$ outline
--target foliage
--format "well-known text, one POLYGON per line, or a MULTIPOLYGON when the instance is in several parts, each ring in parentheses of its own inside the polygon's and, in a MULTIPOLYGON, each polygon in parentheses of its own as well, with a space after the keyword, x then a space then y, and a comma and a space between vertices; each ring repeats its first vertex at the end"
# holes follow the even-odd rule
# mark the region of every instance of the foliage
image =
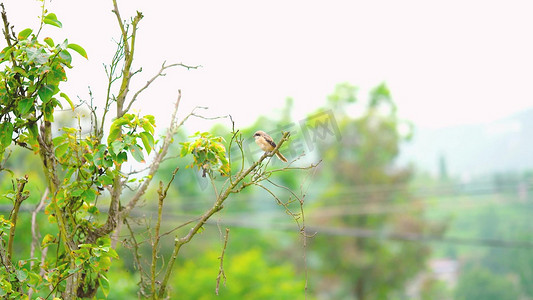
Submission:
POLYGON ((194 158, 194 161, 191 166, 195 165, 203 170, 203 177, 208 171, 210 175, 214 171, 219 172, 223 176, 228 176, 230 173, 230 167, 229 162, 226 156, 226 149, 223 143, 225 141, 223 137, 216 137, 212 134, 207 132, 202 133, 198 132, 191 137, 197 137, 196 141, 181 143, 182 147, 181 154, 182 157, 188 154, 192 154, 194 158))
POLYGON ((384 210, 391 206, 406 205, 409 193, 406 187, 410 176, 410 169, 395 166, 395 159, 398 155, 400 144, 408 139, 409 135, 400 134, 399 127, 405 123, 397 117, 395 105, 386 86, 382 83, 370 92, 368 104, 362 115, 356 118, 349 114, 356 100, 354 86, 345 83, 337 86, 334 93, 329 98, 332 109, 343 113, 336 114, 341 140, 325 141, 318 145, 321 156, 332 161, 318 174, 324 178, 333 178, 329 186, 315 206, 312 220, 319 224, 332 224, 355 232, 355 237, 328 237, 317 235, 316 240, 316 251, 320 256, 331 258, 316 266, 319 270, 337 279, 338 285, 330 286, 330 292, 360 299, 385 299, 394 293, 402 290, 406 282, 424 268, 425 261, 431 252, 428 246, 390 241, 386 236, 421 235, 431 231, 432 227, 422 219, 421 208, 407 214, 398 214, 380 213, 380 207, 384 210), (335 274, 352 274, 343 278, 335 274))
POLYGON ((146 150, 147 154, 149 154, 154 146, 154 135, 155 118, 151 115, 147 115, 140 118, 136 115, 132 114, 124 114, 122 117, 115 119, 111 125, 107 141, 109 149, 100 146, 99 151, 98 162, 110 161, 105 159, 105 151, 109 152, 111 160, 120 164, 127 161, 127 152, 131 153, 132 157, 139 162, 144 162, 144 155, 142 150, 146 150), (142 145, 144 145, 144 149, 140 146, 139 139, 142 141, 142 145), (138 132, 140 128, 142 131, 138 132))
MULTIPOLYGON (((71 68, 72 57, 68 49, 73 50, 87 58, 85 50, 80 45, 68 43, 68 39, 57 45, 50 37, 39 40, 39 32, 35 33, 28 27, 17 34, 6 32, 6 40, 8 45, 0 53, 0 63, 5 67, 0 74, 0 128, 2 133, 0 140, 0 148, 2 155, 6 148, 13 143, 27 147, 31 147, 34 151, 38 151, 39 146, 37 142, 38 134, 37 122, 42 119, 49 122, 54 120, 53 114, 56 108, 64 108, 57 95, 64 99, 74 111, 74 105, 68 96, 60 91, 59 84, 67 80, 65 68, 71 68)), ((54 14, 43 14, 42 23, 61 27, 61 23, 57 19, 54 14)), ((6 30, 8 30, 6 12, 2 13, 6 30)))
MULTIPOLYGON (((82 136, 80 128, 62 128, 63 133, 52 139, 51 124, 54 120, 54 111, 62 106, 56 95, 63 97, 74 111, 74 106, 67 95, 61 92, 59 84, 67 80, 65 68, 71 68, 71 57, 68 48, 87 58, 85 50, 77 44, 71 44, 66 40, 61 44, 56 44, 48 36, 41 42, 39 38, 40 29, 35 35, 31 29, 22 30, 18 35, 10 32, 7 15, 4 11, 2 15, 5 27, 5 37, 8 45, 0 54, 0 63, 5 64, 0 76, 1 81, 0 96, 1 111, 0 116, 3 133, 1 144, 2 154, 11 143, 33 150, 40 155, 51 196, 45 210, 49 222, 57 224, 58 232, 45 234, 40 247, 43 255, 48 247, 55 244, 58 249, 54 264, 34 265, 33 269, 24 261, 11 265, 11 247, 2 257, 5 267, 2 277, 5 296, 16 299, 26 290, 48 290, 72 296, 91 297, 99 287, 106 296, 109 292, 109 285, 105 273, 110 268, 112 258, 118 258, 108 235, 111 231, 97 217, 99 212, 95 205, 98 197, 106 186, 119 184, 121 176, 120 165, 127 161, 126 149, 140 162, 143 157, 137 137, 141 140, 148 153, 154 145, 153 133, 154 119, 149 116, 141 118, 134 115, 122 113, 112 124, 107 145, 100 142, 101 136, 92 135, 82 136), (136 133, 136 127, 143 128, 142 132, 136 133), (123 135, 123 128, 130 130, 123 135)), ((43 8, 41 27, 45 25, 62 26, 55 14, 49 13, 43 8)), ((25 194, 24 185, 19 184, 14 193, 14 208, 12 214, 16 214, 25 194)), ((10 236, 9 243, 14 239, 10 236)))
MULTIPOLYGON (((488 240, 500 241, 503 245, 510 243, 505 246, 472 249, 450 245, 443 247, 443 252, 452 253, 460 257, 462 264, 460 281, 470 279, 465 274, 481 272, 512 281, 514 290, 518 291, 521 297, 531 297, 533 293, 532 285, 533 277, 530 271, 530 266, 533 261, 533 257, 530 246, 519 245, 528 244, 531 239, 531 233, 533 229, 528 212, 529 203, 513 203, 516 199, 516 194, 484 194, 474 193, 467 197, 463 195, 462 202, 474 201, 485 204, 471 209, 454 211, 454 221, 448 230, 449 235, 475 240, 480 238, 488 240), (512 245, 513 241, 518 245, 512 245)), ((470 194, 469 188, 463 184, 462 188, 470 194)), ((480 184, 476 182, 477 191, 479 191, 480 184)), ((443 205, 450 205, 443 201, 443 205)), ((474 286, 470 292, 474 293, 474 286)), ((434 209, 440 210, 439 206, 434 209)))
MULTIPOLYGON (((220 287, 220 292, 216 299, 303 299, 304 279, 298 277, 289 265, 269 266, 265 259, 265 254, 258 248, 253 248, 242 252, 229 255, 224 259, 225 271, 228 280, 225 285, 220 287)), ((183 266, 176 274, 174 281, 175 294, 186 299, 210 299, 215 296, 215 283, 214 279, 217 271, 217 263, 220 252, 208 251, 204 256, 186 261, 183 266)))
POLYGON ((519 294, 514 284, 508 279, 499 275, 493 274, 485 269, 479 268, 481 269, 474 269, 463 274, 460 279, 455 292, 455 299, 460 300, 475 299, 498 300, 507 300, 518 299, 519 294))

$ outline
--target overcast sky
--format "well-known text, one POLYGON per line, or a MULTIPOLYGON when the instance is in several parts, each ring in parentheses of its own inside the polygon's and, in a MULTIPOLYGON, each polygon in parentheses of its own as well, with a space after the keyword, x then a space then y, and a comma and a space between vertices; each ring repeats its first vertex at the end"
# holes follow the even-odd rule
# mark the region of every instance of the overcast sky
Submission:
MULTIPOLYGON (((144 113, 167 115, 179 89, 183 92, 183 112, 197 105, 209 106, 211 115, 232 114, 237 123, 247 126, 261 114, 275 113, 289 96, 295 98, 296 118, 301 118, 321 105, 337 83, 347 81, 359 87, 359 95, 363 100, 370 89, 383 81, 387 83, 403 117, 425 127, 442 127, 456 124, 488 122, 533 106, 533 29, 533 2, 512 0, 501 1, 275 1, 146 1, 119 0, 122 17, 129 18, 139 9, 145 16, 140 25, 135 66, 144 68, 137 77, 133 89, 140 86, 158 70, 163 61, 204 66, 198 70, 173 69, 147 93, 137 107, 144 113)), ((63 29, 47 28, 42 36, 51 36, 57 43, 67 36, 70 42, 81 44, 88 51, 89 61, 76 56, 74 62, 75 68, 69 72, 68 90, 71 97, 87 98, 87 85, 91 87, 98 100, 104 96, 105 79, 102 64, 108 62, 114 50, 113 38, 119 38, 111 0, 88 1, 54 0, 46 6, 63 22, 63 29)), ((8 15, 17 32, 27 27, 38 27, 39 0, 10 0, 5 3, 8 15)))

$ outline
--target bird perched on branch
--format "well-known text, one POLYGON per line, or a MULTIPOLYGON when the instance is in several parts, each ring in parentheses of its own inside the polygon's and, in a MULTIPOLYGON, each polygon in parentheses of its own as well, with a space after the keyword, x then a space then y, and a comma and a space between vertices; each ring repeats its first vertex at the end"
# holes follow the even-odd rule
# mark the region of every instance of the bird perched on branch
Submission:
MULTIPOLYGON (((256 131, 254 135, 255 141, 263 151, 270 152, 272 152, 276 147, 276 145, 272 138, 266 133, 263 131, 256 131)), ((281 161, 286 162, 287 162, 287 160, 278 150, 275 154, 281 161)))

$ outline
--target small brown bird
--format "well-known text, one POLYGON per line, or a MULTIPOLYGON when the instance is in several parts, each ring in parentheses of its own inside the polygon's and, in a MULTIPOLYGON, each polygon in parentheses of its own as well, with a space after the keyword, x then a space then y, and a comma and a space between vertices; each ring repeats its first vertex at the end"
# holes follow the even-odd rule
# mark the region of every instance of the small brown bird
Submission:
MULTIPOLYGON (((254 135, 255 141, 263 151, 270 152, 271 152, 275 149, 276 145, 272 138, 266 133, 263 131, 257 131, 254 135)), ((275 152, 276 156, 282 161, 287 163, 287 159, 278 151, 275 152)))

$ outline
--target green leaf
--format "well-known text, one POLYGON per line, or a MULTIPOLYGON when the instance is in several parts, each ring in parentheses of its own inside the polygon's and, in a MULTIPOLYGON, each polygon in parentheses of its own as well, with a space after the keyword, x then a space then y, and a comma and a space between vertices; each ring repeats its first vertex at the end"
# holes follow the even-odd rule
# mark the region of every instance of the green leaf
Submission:
POLYGON ((59 54, 59 57, 64 60, 64 61, 69 68, 72 62, 72 57, 70 53, 66 50, 61 50, 59 54))
POLYGON ((118 254, 115 249, 111 248, 110 247, 108 253, 107 251, 107 256, 109 256, 117 259, 118 258, 119 258, 118 254))
POLYGON ((121 131, 122 125, 128 124, 128 121, 123 118, 119 118, 114 121, 113 122, 110 127, 110 132, 107 141, 108 144, 110 144, 117 140, 122 133, 122 129, 121 131))
POLYGON ((108 256, 103 256, 99 259, 98 264, 98 268, 101 270, 109 270, 109 269, 111 266, 111 258, 108 256))
POLYGON ((9 47, 9 46, 2 49, 2 51, 0 53, 0 60, 4 60, 9 59, 9 57, 12 52, 14 48, 15 47, 9 47))
POLYGON ((66 143, 59 145, 55 150, 55 156, 58 158, 62 158, 66 153, 69 148, 69 144, 67 143, 66 143))
POLYGON ((147 152, 147 154, 150 154, 152 147, 153 149, 154 143, 154 139, 152 135, 150 133, 146 132, 140 132, 139 135, 147 152))
POLYGON ((152 115, 147 115, 143 117, 148 120, 154 127, 155 125, 155 117, 152 115))
POLYGON ((28 113, 31 109, 32 108, 34 103, 34 99, 30 98, 24 98, 18 102, 18 109, 20 113, 20 114, 24 115, 28 113))
POLYGON ((65 175, 64 176, 65 180, 70 180, 72 176, 76 170, 76 168, 69 168, 65 175))
POLYGON ((92 202, 96 199, 96 195, 95 191, 91 189, 88 189, 84 191, 81 196, 82 196, 82 199, 86 202, 92 202))
POLYGON ((33 31, 32 29, 28 28, 27 28, 23 30, 18 34, 18 37, 17 35, 18 40, 23 40, 27 38, 33 31))
POLYGON ((66 135, 60 135, 52 139, 54 145, 57 146, 61 144, 65 141, 66 137, 66 135))
POLYGON ((93 162, 94 162, 96 166, 103 166, 105 153, 107 149, 105 145, 102 144, 98 146, 98 150, 96 152, 93 157, 93 162))
POLYGON ((13 71, 15 71, 15 72, 20 74, 24 76, 24 77, 28 77, 28 75, 26 71, 20 67, 19 66, 15 66, 14 68, 13 66, 13 71))
POLYGON ((73 112, 75 109, 75 108, 72 101, 70 99, 65 93, 61 92, 60 95, 63 98, 68 102, 73 112))
POLYGON ((47 37, 45 39, 44 37, 44 42, 51 47, 54 47, 54 41, 51 39, 53 38, 47 37))
POLYGON ((215 153, 211 151, 208 151, 207 154, 207 160, 211 162, 215 162, 217 161, 217 157, 215 153))
POLYGON ((28 48, 25 48, 28 57, 27 60, 29 62, 34 62, 38 64, 42 65, 47 63, 50 56, 43 48, 31 47, 28 48))
POLYGON ((107 297, 109 293, 110 289, 109 285, 109 281, 108 280, 104 275, 100 274, 98 278, 98 283, 99 281, 100 287, 101 289, 104 294, 105 297, 107 297))
POLYGON ((44 23, 50 25, 55 26, 60 28, 62 27, 62 23, 58 20, 56 15, 53 13, 49 13, 51 14, 46 15, 43 20, 44 23))
POLYGON ((81 196, 84 192, 84 190, 80 188, 78 188, 74 189, 71 193, 71 196, 76 197, 77 197, 81 196))
POLYGON ((59 102, 54 98, 52 98, 48 103, 44 104, 41 110, 43 111, 44 115, 44 120, 47 121, 53 122, 54 120, 53 114, 54 110, 54 108, 59 102))
POLYGON ((10 122, 5 122, 0 125, 0 141, 2 148, 6 148, 10 145, 12 141, 13 129, 13 124, 10 122))
MULTIPOLYGON (((83 264, 85 260, 83 258, 77 257, 75 260, 75 265, 78 266, 82 265, 83 264)), ((70 271, 69 269, 69 273, 73 274, 74 272, 75 274, 75 270, 70 271)))
POLYGON ((8 293, 11 293, 12 291, 12 285, 9 281, 5 280, 4 281, 3 283, 2 281, 2 286, 0 288, 4 294, 4 295, 8 293))
POLYGON ((98 181, 103 185, 109 185, 113 184, 113 179, 108 175, 103 175, 99 177, 98 181))
POLYGON ((50 234, 46 234, 42 241, 41 246, 41 248, 44 248, 49 245, 53 243, 54 243, 55 238, 54 236, 50 234))
POLYGON ((151 134, 155 133, 154 132, 154 129, 152 124, 149 122, 144 121, 143 123, 142 121, 142 127, 144 130, 145 131, 151 134))
POLYGON ((180 154, 181 158, 182 157, 186 156, 189 152, 189 147, 190 143, 186 142, 187 143, 182 143, 182 146, 183 144, 180 154))
POLYGON ((114 153, 118 153, 124 149, 125 147, 125 145, 123 141, 119 139, 111 143, 111 149, 112 149, 114 153))
POLYGON ((126 152, 122 152, 117 155, 117 159, 116 160, 118 164, 122 164, 122 163, 127 161, 127 154, 126 152))
MULTIPOLYGON (((31 140, 28 141, 32 143, 36 142, 37 139, 39 135, 38 132, 38 128, 36 123, 31 123, 29 127, 29 130, 31 134, 31 140)), ((37 146, 33 146, 31 147, 38 148, 38 143, 37 146)))
POLYGON ((84 48, 79 45, 71 43, 66 47, 75 51, 83 57, 87 59, 88 59, 87 53, 86 52, 84 48))
POLYGON ((141 149, 138 145, 134 144, 135 145, 131 145, 129 149, 134 159, 139 162, 145 162, 144 159, 144 155, 141 149))
POLYGON ((126 123, 130 122, 136 118, 136 115, 134 114, 125 114, 123 117, 123 118, 126 123))
POLYGON ((42 278, 37 274, 33 272, 29 272, 28 274, 30 278, 28 283, 31 285, 36 285, 40 282, 42 278))
MULTIPOLYGON (((113 160, 110 158, 108 157, 104 159, 104 167, 107 167, 108 168, 113 166, 113 160)), ((124 161, 128 160, 127 159, 127 156, 125 152, 121 153, 124 154, 125 159, 124 161)), ((116 157, 120 157, 120 152, 119 155, 116 157)))
POLYGON ((28 272, 27 271, 23 269, 18 269, 20 270, 16 270, 16 276, 18 280, 22 282, 26 280, 28 276, 28 272))
POLYGON ((68 127, 64 127, 60 129, 62 130, 62 131, 66 133, 76 135, 78 133, 78 129, 76 128, 68 127))
POLYGON ((89 213, 94 215, 99 214, 99 211, 97 207, 93 205, 89 207, 87 211, 89 213))
MULTIPOLYGON (((123 136, 123 138, 124 144, 128 146, 128 145, 132 145, 137 143, 137 137, 130 134, 127 134, 123 136)), ((117 150, 116 152, 118 152, 117 150)))
POLYGON ((49 101, 52 97, 54 95, 59 91, 59 88, 55 85, 46 84, 46 85, 41 86, 41 88, 39 88, 38 93, 39 97, 43 103, 45 103, 49 101))

